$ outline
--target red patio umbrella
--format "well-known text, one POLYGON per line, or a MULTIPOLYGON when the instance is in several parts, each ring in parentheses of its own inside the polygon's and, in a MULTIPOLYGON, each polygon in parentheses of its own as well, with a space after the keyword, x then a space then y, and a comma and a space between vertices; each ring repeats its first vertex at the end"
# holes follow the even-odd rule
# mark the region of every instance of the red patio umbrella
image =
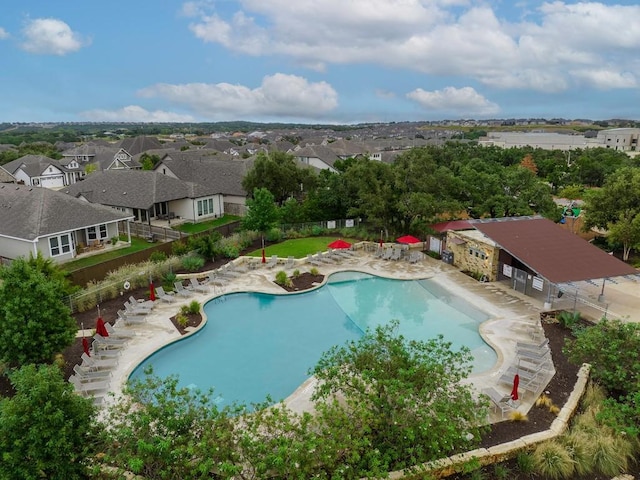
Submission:
POLYGON ((108 337, 109 335, 108 331, 107 331, 103 321, 102 317, 98 317, 97 323, 96 326, 96 333, 99 334, 104 337, 108 337))
POLYGON ((156 300, 155 291, 154 285, 152 280, 150 280, 150 284, 149 286, 150 290, 150 294, 149 297, 151 301, 155 301, 156 300))
POLYGON ((396 240, 398 243, 409 244, 421 243, 421 240, 413 236, 409 235, 405 235, 398 238, 396 240))
POLYGON ((512 400, 517 401, 518 399, 518 393, 519 379, 519 375, 516 373, 514 377, 512 390, 511 395, 510 394, 512 400))
POLYGON ((328 244, 328 248, 337 249, 347 249, 351 248, 352 244, 341 239, 338 239, 328 244))
POLYGON ((262 256, 261 263, 266 263, 265 250, 266 249, 262 248, 262 256))
POLYGON ((84 352, 87 356, 91 356, 88 341, 86 337, 85 336, 84 327, 83 323, 81 323, 82 337, 82 344, 84 352))

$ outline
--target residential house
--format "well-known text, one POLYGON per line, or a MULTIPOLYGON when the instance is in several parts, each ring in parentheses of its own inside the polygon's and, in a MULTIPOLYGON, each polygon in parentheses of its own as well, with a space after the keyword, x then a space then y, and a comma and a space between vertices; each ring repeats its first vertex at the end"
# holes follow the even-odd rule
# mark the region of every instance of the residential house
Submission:
POLYGON ((75 258, 79 251, 81 245, 100 244, 122 233, 118 229, 118 222, 131 220, 130 216, 116 210, 93 204, 47 188, 36 188, 24 185, 0 184, 0 260, 13 259, 22 256, 36 255, 39 251, 44 258, 49 258, 56 262, 62 262, 75 258))
POLYGON ((116 145, 132 156, 135 156, 149 150, 166 148, 156 137, 144 136, 140 136, 124 138, 116 145))
POLYGON ((5 169, 1 166, 0 167, 0 183, 16 183, 16 178, 5 169))
POLYGON ((154 171, 187 182, 205 185, 222 195, 224 207, 223 212, 238 215, 245 215, 247 193, 242 186, 242 180, 253 163, 249 160, 236 160, 224 159, 224 154, 211 155, 211 150, 199 150, 195 152, 174 152, 165 155, 155 167, 154 171))
POLYGON ((7 163, 4 167, 17 181, 25 185, 57 189, 76 182, 82 177, 82 171, 77 161, 70 159, 57 160, 41 155, 27 155, 7 163))
POLYGON ((215 185, 187 182, 171 176, 165 175, 157 171, 129 170, 109 170, 91 174, 82 181, 63 190, 68 195, 80 198, 92 203, 108 206, 124 212, 138 222, 149 223, 155 219, 169 220, 182 219, 194 222, 218 217, 224 214, 223 197, 215 185))
POLYGON ((341 159, 341 157, 329 147, 320 145, 309 145, 291 152, 292 155, 302 164, 314 167, 321 170, 329 170, 332 172, 338 172, 334 167, 335 161, 341 159))
POLYGON ((94 165, 96 171, 115 170, 130 170, 141 169, 141 164, 133 159, 132 155, 123 148, 116 146, 105 146, 85 144, 72 149, 62 152, 63 158, 77 161, 83 170, 89 165, 94 165))

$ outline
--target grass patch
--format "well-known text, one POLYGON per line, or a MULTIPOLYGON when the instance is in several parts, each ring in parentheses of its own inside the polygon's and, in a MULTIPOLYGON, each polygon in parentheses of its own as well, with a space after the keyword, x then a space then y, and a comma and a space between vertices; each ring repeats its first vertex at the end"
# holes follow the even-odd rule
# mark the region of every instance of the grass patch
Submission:
POLYGON ((187 222, 176 226, 172 228, 174 229, 188 234, 198 233, 212 229, 230 223, 240 220, 240 216, 228 215, 224 215, 221 217, 213 220, 202 222, 195 223, 187 222))
MULTIPOLYGON (((265 256, 269 257, 273 255, 280 257, 285 257, 292 256, 296 258, 303 258, 310 254, 314 254, 320 251, 325 251, 328 249, 327 245, 332 242, 338 239, 338 237, 322 236, 320 237, 310 237, 286 240, 280 243, 266 247, 265 252, 265 256)), ((262 253, 262 249, 258 249, 247 254, 248 256, 261 257, 262 253)), ((343 239, 351 243, 357 242, 360 240, 352 239, 343 239)))
POLYGON ((144 250, 156 245, 147 241, 148 240, 135 237, 131 237, 131 244, 129 247, 112 250, 99 254, 82 258, 72 261, 64 263, 60 266, 65 270, 71 272, 83 268, 94 265, 129 254, 144 250))

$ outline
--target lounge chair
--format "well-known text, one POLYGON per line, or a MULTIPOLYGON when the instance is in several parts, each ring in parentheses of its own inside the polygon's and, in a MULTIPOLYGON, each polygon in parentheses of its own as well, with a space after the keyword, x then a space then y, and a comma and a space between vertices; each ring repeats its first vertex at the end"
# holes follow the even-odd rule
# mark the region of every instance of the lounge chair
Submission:
POLYGON ((185 288, 181 280, 176 282, 174 282, 174 286, 176 294, 181 296, 184 297, 190 297, 192 296, 192 292, 186 289, 185 288))
POLYGON ((287 260, 284 265, 284 269, 287 269, 295 267, 295 259, 293 256, 289 256, 287 259, 287 260))
POLYGON ((215 273, 212 272, 208 274, 207 284, 208 283, 209 284, 221 286, 228 284, 228 279, 220 277, 215 273))
POLYGON ((93 345, 99 348, 105 349, 122 348, 126 343, 127 339, 120 338, 104 337, 97 333, 94 336, 94 340, 93 345))
POLYGON ((163 301, 168 303, 172 303, 175 302, 175 298, 172 296, 167 294, 164 290, 162 286, 160 286, 156 288, 156 296, 163 301))
POLYGON ((278 263, 278 257, 277 255, 273 255, 267 262, 266 264, 267 268, 271 268, 275 267, 278 263))
POLYGON ((387 248, 384 252, 382 256, 380 258, 383 260, 390 260, 393 254, 393 248, 387 248))
POLYGON ((74 373, 82 382, 97 381, 104 381, 111 376, 111 372, 104 370, 93 370, 89 368, 80 366, 76 364, 73 368, 74 373))
POLYGON ((137 314, 129 313, 124 310, 118 310, 117 315, 118 315, 118 319, 122 321, 126 325, 139 324, 145 322, 146 320, 145 314, 137 314))
POLYGON ((389 260, 394 260, 392 261, 400 260, 402 256, 402 250, 395 248, 394 248, 390 257, 389 260))
POLYGON ((500 382, 511 385, 516 374, 519 374, 519 388, 535 393, 540 386, 546 372, 545 373, 542 369, 534 372, 512 366, 503 373, 499 379, 500 382))
POLYGON ((322 262, 328 264, 334 264, 337 262, 329 256, 328 253, 319 252, 316 254, 316 258, 317 258, 322 262))
POLYGON ((113 349, 99 348, 100 346, 95 342, 92 344, 91 357, 96 360, 113 360, 118 358, 120 354, 120 349, 113 349))
POLYGON ((307 262, 311 264, 316 266, 320 266, 322 263, 310 254, 308 254, 307 257, 307 262))
POLYGON ((123 329, 113 327, 112 325, 105 321, 105 328, 109 334, 109 338, 118 338, 127 339, 131 338, 135 336, 135 332, 125 331, 121 330, 123 329))
POLYGON ((381 258, 383 257, 385 253, 385 249, 382 247, 377 247, 376 251, 374 255, 375 258, 381 258))
POLYGON ((239 263, 241 264, 234 264, 234 271, 242 274, 243 273, 247 273, 248 269, 248 268, 247 264, 243 263, 239 263))
POLYGON ((490 399, 493 405, 496 412, 500 410, 501 414, 501 418, 504 418, 505 413, 509 411, 513 410, 513 407, 508 403, 511 399, 510 395, 500 393, 492 387, 482 389, 482 393, 490 399))
POLYGON ((232 264, 228 264, 223 266, 218 270, 218 275, 229 277, 236 278, 240 276, 239 272, 235 271, 235 267, 232 264))
POLYGON ((136 315, 145 315, 149 314, 152 310, 145 308, 140 308, 135 305, 133 305, 129 302, 125 302, 124 305, 125 310, 127 314, 136 315))
POLYGON ((132 296, 130 296, 129 299, 130 304, 136 308, 152 310, 154 303, 152 300, 139 300, 132 296))
POLYGON ((190 286, 191 290, 202 293, 207 293, 209 290, 207 286, 198 282, 197 278, 191 278, 190 281, 190 286))
POLYGON ((546 348, 542 350, 530 350, 526 349, 516 348, 516 355, 519 357, 534 360, 541 361, 548 357, 550 358, 550 349, 546 348))
POLYGON ((548 338, 544 338, 543 340, 538 343, 516 342, 516 348, 519 350, 544 351, 546 351, 550 348, 548 346, 549 342, 548 338))
POLYGON ((97 392, 103 391, 106 392, 109 388, 109 383, 106 381, 82 382, 80 378, 73 374, 69 379, 70 383, 74 385, 76 391, 80 393, 87 394, 94 394, 97 392))
POLYGON ((82 353, 81 357, 82 361, 82 367, 94 370, 97 370, 115 367, 118 363, 116 358, 103 359, 99 359, 94 357, 89 357, 86 353, 82 353))

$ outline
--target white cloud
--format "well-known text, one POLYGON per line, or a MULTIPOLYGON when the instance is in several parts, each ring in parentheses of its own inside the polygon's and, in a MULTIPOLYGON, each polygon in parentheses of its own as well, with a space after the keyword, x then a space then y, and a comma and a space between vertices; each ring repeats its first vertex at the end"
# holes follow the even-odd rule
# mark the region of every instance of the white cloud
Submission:
POLYGON ((640 75, 640 63, 636 59, 640 44, 640 23, 628 20, 640 17, 640 5, 620 6, 594 2, 567 3, 560 1, 542 3, 533 14, 524 16, 530 21, 498 17, 489 2, 474 2, 469 0, 324 0, 238 0, 238 10, 225 15, 201 3, 188 9, 195 17, 189 27, 195 36, 205 42, 219 44, 232 51, 255 56, 287 56, 298 64, 322 71, 326 64, 373 64, 422 72, 428 75, 468 77, 497 88, 517 88, 553 92, 584 85, 584 71, 605 69, 622 80, 612 83, 611 88, 619 88, 640 75))
POLYGON ((427 91, 420 88, 406 94, 407 98, 415 101, 422 107, 426 109, 458 114, 462 116, 472 116, 477 115, 481 116, 492 115, 498 113, 500 109, 496 104, 489 101, 483 96, 479 94, 471 87, 456 88, 454 87, 447 87, 441 90, 427 91))
POLYGON ((195 121, 193 116, 180 114, 158 110, 153 111, 149 111, 139 106, 130 105, 117 110, 102 110, 98 109, 82 112, 80 115, 90 121, 105 122, 191 122, 195 121))
POLYGON ((0 27, 0 40, 4 39, 9 38, 10 35, 9 34, 4 28, 0 27))
POLYGON ((144 97, 159 97, 186 108, 194 110, 207 119, 227 118, 271 118, 275 117, 300 118, 321 118, 336 107, 338 103, 336 91, 326 82, 311 83, 302 77, 278 73, 271 76, 264 77, 261 86, 253 89, 246 86, 224 83, 212 84, 198 83, 174 85, 170 84, 157 84, 143 89, 138 93, 144 97))
POLYGON ((602 69, 586 70, 581 70, 573 71, 572 75, 577 78, 583 80, 585 84, 596 88, 605 90, 609 89, 628 88, 634 88, 638 86, 637 77, 628 72, 620 72, 609 69, 603 68, 602 69))
POLYGON ((52 18, 41 18, 39 19, 29 20, 22 31, 24 38, 22 45, 23 49, 31 53, 40 54, 49 54, 62 56, 77 51, 81 48, 89 43, 88 40, 84 40, 80 35, 72 31, 68 24, 61 20, 52 18))

